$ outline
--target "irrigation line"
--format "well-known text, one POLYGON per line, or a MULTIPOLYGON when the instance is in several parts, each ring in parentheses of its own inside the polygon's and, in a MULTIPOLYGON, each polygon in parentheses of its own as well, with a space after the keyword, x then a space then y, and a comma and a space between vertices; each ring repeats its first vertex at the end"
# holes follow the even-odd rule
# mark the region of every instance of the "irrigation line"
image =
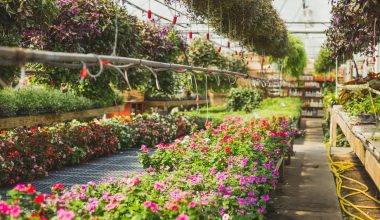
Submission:
POLYGON ((70 64, 70 62, 85 62, 88 66, 99 65, 99 60, 111 62, 112 64, 121 68, 125 65, 133 64, 137 66, 145 66, 153 69, 158 68, 164 68, 175 71, 184 72, 185 69, 199 74, 203 72, 205 74, 218 74, 228 76, 233 76, 248 79, 252 79, 260 81, 264 81, 263 79, 256 77, 249 76, 249 75, 237 72, 225 70, 220 70, 208 68, 197 67, 186 65, 160 62, 141 59, 125 57, 104 55, 59 52, 43 51, 28 49, 9 47, 0 47, 0 65, 12 63, 18 64, 33 63, 45 63, 53 65, 58 65, 70 68, 82 67, 82 64, 70 64))

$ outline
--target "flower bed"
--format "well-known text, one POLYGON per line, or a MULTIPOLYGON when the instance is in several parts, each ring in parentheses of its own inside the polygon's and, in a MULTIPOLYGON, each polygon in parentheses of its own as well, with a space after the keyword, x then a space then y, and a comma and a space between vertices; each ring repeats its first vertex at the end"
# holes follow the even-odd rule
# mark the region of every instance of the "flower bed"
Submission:
POLYGON ((147 147, 142 146, 141 161, 147 169, 147 173, 133 175, 119 180, 110 179, 96 184, 91 182, 86 185, 74 186, 69 190, 63 190, 63 185, 54 185, 52 189, 54 193, 49 196, 37 193, 31 185, 19 185, 9 192, 11 198, 5 202, 0 202, 0 215, 3 219, 20 218, 33 218, 82 219, 175 219, 179 220, 196 219, 213 219, 217 218, 230 219, 263 219, 267 203, 270 198, 269 193, 277 183, 278 173, 275 169, 276 163, 288 147, 286 143, 292 132, 288 122, 282 118, 273 118, 269 121, 257 119, 245 122, 236 118, 228 120, 223 124, 214 129, 208 122, 206 129, 184 138, 177 139, 174 143, 166 145, 160 143, 156 154, 149 156, 147 147))
POLYGON ((26 129, 22 128, 13 129, 0 136, 0 185, 11 184, 22 181, 29 181, 39 177, 47 175, 47 171, 61 168, 66 165, 78 164, 96 157, 113 154, 117 151, 144 144, 150 146, 154 146, 160 143, 166 143, 170 142, 176 138, 189 133, 192 128, 192 124, 188 118, 181 116, 161 116, 156 114, 140 116, 142 115, 133 116, 128 120, 125 118, 116 118, 82 123, 75 121, 68 123, 62 123, 47 127, 26 129))

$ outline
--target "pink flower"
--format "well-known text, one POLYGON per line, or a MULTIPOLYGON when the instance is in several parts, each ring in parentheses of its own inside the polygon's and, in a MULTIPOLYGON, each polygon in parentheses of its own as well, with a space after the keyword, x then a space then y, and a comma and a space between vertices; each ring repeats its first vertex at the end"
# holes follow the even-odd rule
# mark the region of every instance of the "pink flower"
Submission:
POLYGON ((189 217, 185 214, 183 213, 179 215, 176 219, 177 220, 189 220, 189 217))
POLYGON ((106 192, 102 195, 101 200, 103 200, 104 201, 108 199, 109 195, 109 192, 106 192))
POLYGON ((147 208, 151 206, 152 202, 151 201, 147 201, 142 205, 147 208))
POLYGON ((165 185, 159 182, 155 182, 154 189, 159 191, 163 191, 164 186, 165 185))
POLYGON ((60 209, 58 212, 58 220, 73 220, 75 216, 74 212, 71 211, 67 211, 63 209, 60 209))
POLYGON ((261 213, 263 213, 264 212, 264 208, 258 208, 258 212, 261 213))
POLYGON ((156 203, 152 202, 150 207, 152 212, 157 212, 158 210, 158 205, 156 203))
POLYGON ((270 199, 269 195, 264 195, 263 197, 262 195, 262 200, 265 201, 269 201, 270 199))
POLYGON ((177 205, 173 205, 171 208, 172 211, 174 211, 178 210, 179 206, 177 205))
POLYGON ((115 208, 119 205, 117 202, 111 201, 113 202, 111 202, 107 205, 105 206, 105 210, 108 211, 109 211, 115 208))
POLYGON ((197 203, 193 201, 191 202, 190 202, 188 206, 189 208, 193 208, 197 206, 197 203))
POLYGON ((140 150, 144 153, 148 153, 149 152, 148 148, 144 145, 142 145, 140 150))
POLYGON ((20 216, 20 209, 18 205, 16 205, 11 208, 9 213, 11 217, 16 218, 20 216))
POLYGON ((26 186, 23 184, 19 184, 15 186, 14 189, 18 191, 23 192, 26 190, 26 186))

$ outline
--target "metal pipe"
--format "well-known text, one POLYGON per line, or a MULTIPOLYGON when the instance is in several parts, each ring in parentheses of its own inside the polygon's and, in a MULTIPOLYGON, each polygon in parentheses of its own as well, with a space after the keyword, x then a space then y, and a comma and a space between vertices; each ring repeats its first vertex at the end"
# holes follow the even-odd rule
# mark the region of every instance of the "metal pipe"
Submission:
POLYGON ((254 77, 250 77, 249 75, 237 72, 198 67, 189 66, 187 65, 167 63, 133 58, 104 55, 103 55, 72 53, 59 52, 43 51, 29 49, 6 47, 0 47, 0 66, 3 62, 2 63, 1 59, 5 59, 7 61, 19 63, 26 63, 30 62, 35 63, 58 62, 78 62, 82 61, 88 63, 98 63, 99 59, 103 61, 107 61, 111 62, 115 64, 134 64, 138 66, 146 66, 154 68, 184 69, 194 71, 199 71, 209 73, 214 73, 223 74, 223 75, 257 79, 259 78, 254 77))

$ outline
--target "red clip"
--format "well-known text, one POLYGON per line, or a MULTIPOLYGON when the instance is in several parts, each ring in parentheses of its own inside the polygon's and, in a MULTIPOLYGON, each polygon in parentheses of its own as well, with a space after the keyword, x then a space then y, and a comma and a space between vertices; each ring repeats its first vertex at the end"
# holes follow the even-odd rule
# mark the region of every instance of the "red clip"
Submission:
POLYGON ((193 33, 191 32, 189 32, 189 39, 192 39, 193 37, 193 33))
POLYGON ((209 40, 210 38, 210 33, 206 33, 206 39, 209 40))
POLYGON ((227 48, 230 48, 230 42, 227 43, 227 48))
POLYGON ((87 71, 87 67, 85 66, 83 66, 80 74, 80 78, 83 79, 87 77, 88 75, 87 71))
POLYGON ((147 13, 147 16, 149 20, 152 19, 152 11, 149 9, 147 13))
POLYGON ((111 63, 108 61, 102 61, 102 64, 105 65, 109 65, 111 63))
POLYGON ((172 25, 176 25, 177 21, 177 16, 174 16, 173 19, 172 23, 174 24, 172 25))

